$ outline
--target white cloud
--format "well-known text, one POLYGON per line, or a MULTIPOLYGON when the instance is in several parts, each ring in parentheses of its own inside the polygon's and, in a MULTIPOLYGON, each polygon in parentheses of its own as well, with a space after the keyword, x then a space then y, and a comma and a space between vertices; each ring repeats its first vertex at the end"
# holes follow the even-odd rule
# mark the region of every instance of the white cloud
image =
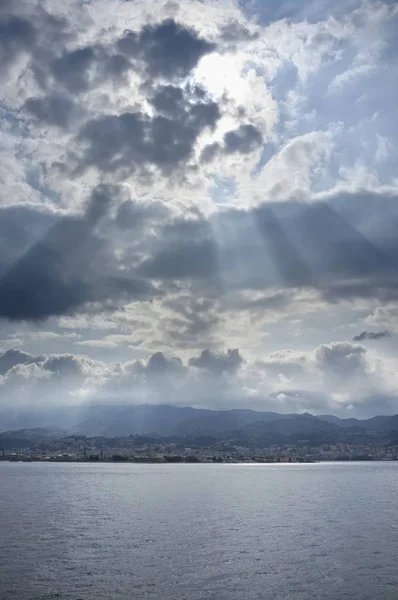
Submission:
POLYGON ((357 405, 360 414, 365 414, 369 402, 370 410, 374 409, 372 395, 397 397, 396 405, 398 409, 398 382, 390 364, 382 364, 378 356, 368 352, 365 347, 347 342, 334 342, 308 351, 278 351, 258 362, 247 362, 236 349, 218 353, 207 350, 183 362, 179 358, 156 352, 149 359, 110 364, 75 355, 53 355, 35 358, 25 354, 5 355, 10 367, 1 378, 0 397, 2 402, 9 398, 21 405, 50 404, 55 394, 57 406, 88 402, 127 403, 165 403, 211 407, 235 407, 243 404, 247 407, 284 412, 312 410, 318 414, 332 409, 342 415, 357 405))
POLYGON ((388 331, 398 332, 398 304, 388 304, 384 306, 377 306, 365 319, 365 323, 374 327, 378 328, 382 328, 388 331))
POLYGON ((289 140, 270 160, 264 167, 254 181, 243 192, 248 196, 254 197, 258 204, 268 201, 288 200, 293 197, 300 198, 308 198, 313 179, 326 167, 334 146, 334 131, 313 131, 289 140))

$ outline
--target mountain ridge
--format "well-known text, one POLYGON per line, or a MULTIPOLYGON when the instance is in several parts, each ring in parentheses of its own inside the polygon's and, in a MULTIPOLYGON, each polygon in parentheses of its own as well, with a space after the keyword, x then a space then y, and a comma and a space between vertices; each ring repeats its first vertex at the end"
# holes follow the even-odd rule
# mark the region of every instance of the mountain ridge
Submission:
POLYGON ((332 425, 342 431, 356 430, 370 433, 398 432, 398 415, 378 415, 368 419, 342 418, 331 415, 313 415, 309 413, 295 414, 286 414, 267 411, 257 411, 249 409, 234 409, 216 410, 197 408, 187 406, 155 405, 90 405, 84 412, 64 409, 58 412, 53 408, 47 416, 36 418, 36 423, 29 412, 25 418, 19 413, 17 421, 9 420, 0 413, 0 432, 13 433, 43 428, 51 429, 53 435, 57 428, 82 435, 111 437, 149 434, 166 437, 170 436, 187 437, 206 435, 220 437, 228 433, 241 430, 260 423, 265 430, 270 429, 264 423, 273 423, 272 428, 276 431, 298 426, 302 429, 322 431, 322 427, 330 432, 331 428, 323 427, 320 423, 332 425), (22 426, 12 427, 14 422, 18 423, 22 426))

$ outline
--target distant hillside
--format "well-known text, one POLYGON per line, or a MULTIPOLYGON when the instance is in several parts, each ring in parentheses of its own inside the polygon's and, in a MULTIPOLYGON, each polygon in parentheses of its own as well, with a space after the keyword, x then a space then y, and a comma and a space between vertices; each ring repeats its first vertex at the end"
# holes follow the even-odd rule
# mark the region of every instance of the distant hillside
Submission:
POLYGON ((349 443, 358 443, 367 441, 374 437, 374 433, 366 432, 359 427, 345 428, 333 423, 327 422, 309 414, 291 416, 285 419, 281 419, 265 422, 260 421, 244 427, 237 431, 233 432, 228 436, 228 440, 232 443, 246 447, 264 447, 276 444, 289 444, 296 445, 302 443, 312 445, 342 442, 349 443))
POLYGON ((90 408, 89 414, 74 428, 77 432, 89 435, 120 436, 132 434, 155 434, 163 436, 175 435, 180 436, 217 436, 258 423, 280 422, 279 427, 286 429, 289 425, 300 423, 300 428, 305 424, 314 431, 331 431, 330 425, 343 429, 357 429, 370 432, 379 432, 398 431, 398 415, 390 417, 386 416, 378 416, 368 420, 348 419, 339 419, 339 417, 285 414, 240 409, 228 410, 211 410, 162 405, 140 405, 136 406, 112 407, 103 406, 90 408))
POLYGON ((260 421, 242 428, 231 436, 235 443, 244 446, 253 445, 257 446, 270 445, 274 443, 296 443, 300 441, 316 441, 321 440, 326 442, 340 438, 344 433, 342 429, 338 426, 318 419, 310 415, 297 415, 287 419, 265 422, 260 421))
POLYGON ((388 416, 376 416, 369 419, 361 420, 354 418, 343 419, 330 415, 320 415, 318 418, 328 422, 333 423, 345 428, 358 427, 366 431, 381 432, 398 431, 398 415, 388 416))
POLYGON ((53 440, 61 438, 67 434, 67 432, 61 429, 55 428, 35 428, 31 429, 24 429, 13 431, 0 432, 0 447, 5 450, 18 448, 31 447, 40 442, 53 440))
POLYGON ((131 405, 121 406, 91 405, 78 408, 52 407, 50 412, 8 414, 4 408, 0 414, 0 430, 18 430, 18 437, 27 438, 34 431, 38 432, 42 429, 54 432, 50 427, 56 427, 83 435, 113 437, 135 434, 144 435, 191 437, 199 436, 224 437, 232 432, 240 431, 242 436, 249 435, 255 437, 260 435, 271 438, 277 435, 291 437, 304 436, 318 438, 324 435, 325 439, 332 435, 341 436, 345 429, 347 434, 358 436, 360 432, 365 433, 379 433, 398 432, 398 416, 377 416, 370 419, 360 420, 354 418, 344 419, 329 415, 314 416, 307 414, 303 415, 283 414, 242 409, 228 410, 210 410, 176 406, 160 405, 131 405))

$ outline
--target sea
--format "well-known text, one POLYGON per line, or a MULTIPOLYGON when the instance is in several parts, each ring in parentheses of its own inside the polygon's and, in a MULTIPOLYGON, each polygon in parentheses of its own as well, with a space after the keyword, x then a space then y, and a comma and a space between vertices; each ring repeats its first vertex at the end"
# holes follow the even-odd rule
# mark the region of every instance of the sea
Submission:
POLYGON ((398 600, 398 462, 291 464, 204 464, 12 463, 0 462, 0 600, 299 600, 398 600))

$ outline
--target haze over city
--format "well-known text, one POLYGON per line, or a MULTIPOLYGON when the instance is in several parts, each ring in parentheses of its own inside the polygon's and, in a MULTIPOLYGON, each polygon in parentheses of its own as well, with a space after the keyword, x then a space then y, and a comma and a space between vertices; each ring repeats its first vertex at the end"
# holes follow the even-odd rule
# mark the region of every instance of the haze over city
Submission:
POLYGON ((396 87, 398 72, 398 12, 396 2, 343 0, 277 2, 218 0, 156 1, 156 9, 146 0, 48 1, 0 2, 1 115, 0 290, 0 416, 7 424, 16 414, 60 406, 164 404, 216 409, 245 408, 283 413, 329 414, 361 418, 398 413, 397 338, 398 326, 397 228, 398 210, 396 87))

